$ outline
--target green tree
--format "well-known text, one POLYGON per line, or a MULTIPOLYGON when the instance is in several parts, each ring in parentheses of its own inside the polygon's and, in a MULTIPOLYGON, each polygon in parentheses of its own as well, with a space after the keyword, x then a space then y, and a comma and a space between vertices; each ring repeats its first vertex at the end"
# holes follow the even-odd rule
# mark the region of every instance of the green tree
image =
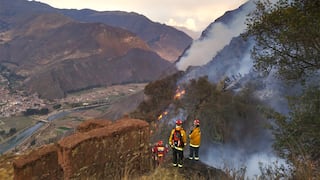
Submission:
POLYGON ((257 111, 256 107, 259 101, 253 97, 253 93, 249 88, 235 94, 230 91, 225 91, 223 92, 218 90, 216 85, 209 82, 207 77, 200 77, 198 80, 192 79, 189 84, 185 86, 186 93, 180 101, 182 105, 181 108, 185 109, 188 113, 187 121, 191 122, 195 119, 200 119, 201 123, 201 127, 203 134, 203 141, 211 141, 223 143, 236 142, 236 143, 243 142, 250 137, 255 137, 259 136, 263 127, 264 120, 257 111))
POLYGON ((255 68, 267 74, 273 69, 277 70, 280 76, 281 77, 287 80, 297 80, 309 76, 320 68, 320 1, 316 0, 294 0, 290 1, 286 0, 281 0, 277 3, 272 5, 268 0, 258 1, 256 10, 250 15, 247 22, 248 30, 245 36, 253 36, 256 42, 256 43, 252 51, 252 55, 255 61, 255 68))
POLYGON ((288 98, 290 113, 287 117, 283 115, 279 115, 273 116, 275 123, 273 127, 276 139, 275 148, 281 155, 289 160, 295 166, 294 176, 299 179, 299 177, 308 178, 304 175, 301 175, 301 171, 312 170, 311 177, 319 177, 320 156, 319 153, 320 145, 319 143, 320 135, 319 131, 320 127, 320 86, 311 87, 305 84, 306 80, 312 79, 318 75, 320 67, 320 0, 280 0, 275 4, 272 5, 268 0, 258 1, 256 10, 250 15, 247 22, 248 28, 245 37, 253 37, 256 42, 252 51, 252 56, 254 59, 254 67, 259 71, 268 74, 274 69, 278 76, 287 82, 300 83, 306 87, 302 94, 288 98))
POLYGON ((302 159, 309 158, 314 161, 319 161, 320 155, 320 130, 319 132, 320 124, 320 91, 318 86, 313 88, 308 88, 305 92, 303 96, 299 97, 293 97, 289 99, 289 103, 292 110, 289 120, 286 119, 278 120, 277 127, 274 132, 278 140, 275 145, 280 148, 277 148, 283 157, 285 157, 293 162, 297 156, 302 159))
POLYGON ((150 83, 145 87, 144 92, 145 96, 144 100, 138 107, 134 112, 130 113, 130 116, 136 118, 144 119, 150 122, 157 120, 158 116, 166 109, 173 99, 175 92, 177 84, 178 79, 182 76, 183 72, 178 72, 170 76, 155 81, 150 83))

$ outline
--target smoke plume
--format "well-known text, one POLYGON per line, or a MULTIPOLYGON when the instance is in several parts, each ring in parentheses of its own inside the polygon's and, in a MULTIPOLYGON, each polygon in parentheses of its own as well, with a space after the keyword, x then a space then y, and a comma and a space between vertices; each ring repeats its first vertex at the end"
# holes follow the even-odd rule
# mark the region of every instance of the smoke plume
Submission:
POLYGON ((190 66, 199 66, 203 65, 207 63, 221 50, 228 44, 229 44, 232 38, 237 36, 244 31, 246 26, 245 21, 247 14, 253 10, 254 4, 253 2, 248 2, 241 11, 237 11, 233 16, 238 18, 234 18, 229 22, 217 22, 213 24, 210 28, 206 38, 197 40, 193 42, 191 46, 180 59, 176 65, 179 70, 186 70, 190 66))

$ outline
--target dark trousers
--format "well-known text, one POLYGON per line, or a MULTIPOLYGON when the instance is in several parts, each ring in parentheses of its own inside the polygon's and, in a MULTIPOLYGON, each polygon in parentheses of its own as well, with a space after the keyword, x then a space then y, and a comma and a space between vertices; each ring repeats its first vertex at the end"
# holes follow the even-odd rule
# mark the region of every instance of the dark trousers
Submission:
POLYGON ((176 148, 171 149, 173 150, 173 164, 178 164, 182 165, 183 163, 183 158, 184 154, 183 156, 183 151, 175 149, 176 148))
POLYGON ((189 150, 190 152, 189 157, 191 158, 196 157, 194 158, 199 158, 199 147, 195 147, 189 146, 189 150))

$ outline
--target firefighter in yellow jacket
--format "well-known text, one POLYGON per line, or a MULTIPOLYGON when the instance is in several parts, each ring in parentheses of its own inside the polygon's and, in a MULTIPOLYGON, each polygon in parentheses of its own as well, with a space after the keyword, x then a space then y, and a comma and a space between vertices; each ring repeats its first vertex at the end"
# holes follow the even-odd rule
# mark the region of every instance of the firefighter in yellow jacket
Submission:
POLYGON ((169 141, 168 141, 172 149, 173 157, 173 165, 174 167, 179 166, 177 167, 182 168, 183 166, 183 156, 184 158, 183 152, 184 148, 186 145, 187 140, 187 136, 185 131, 182 127, 182 121, 177 119, 175 128, 172 129, 169 139, 169 141))
POLYGON ((193 123, 193 129, 190 131, 189 136, 190 141, 189 148, 189 153, 190 151, 189 158, 190 160, 195 159, 195 160, 199 160, 199 151, 201 139, 200 122, 200 120, 196 119, 193 123))

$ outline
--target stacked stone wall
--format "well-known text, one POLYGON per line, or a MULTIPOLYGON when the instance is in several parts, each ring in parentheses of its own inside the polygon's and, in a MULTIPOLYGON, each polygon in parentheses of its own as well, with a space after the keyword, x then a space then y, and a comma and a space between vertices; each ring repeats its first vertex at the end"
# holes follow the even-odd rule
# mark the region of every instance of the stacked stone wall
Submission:
POLYGON ((22 179, 82 179, 90 178, 97 179, 122 179, 124 176, 129 177, 138 175, 149 171, 151 167, 151 157, 149 145, 150 136, 149 132, 149 124, 145 121, 134 119, 123 119, 111 123, 107 123, 101 120, 85 122, 89 128, 81 124, 81 130, 72 135, 60 140, 57 144, 46 146, 41 149, 34 151, 28 155, 24 155, 14 162, 14 167, 15 179, 19 180, 22 179), (93 125, 98 128, 92 129, 93 125), (33 154, 32 159, 30 154, 33 154))
POLYGON ((58 162, 58 159, 57 146, 53 145, 48 145, 50 146, 44 146, 40 148, 36 151, 34 151, 27 155, 21 157, 14 162, 14 179, 22 180, 29 179, 45 180, 45 179, 49 180, 58 179, 63 179, 63 171, 61 167, 58 162))

